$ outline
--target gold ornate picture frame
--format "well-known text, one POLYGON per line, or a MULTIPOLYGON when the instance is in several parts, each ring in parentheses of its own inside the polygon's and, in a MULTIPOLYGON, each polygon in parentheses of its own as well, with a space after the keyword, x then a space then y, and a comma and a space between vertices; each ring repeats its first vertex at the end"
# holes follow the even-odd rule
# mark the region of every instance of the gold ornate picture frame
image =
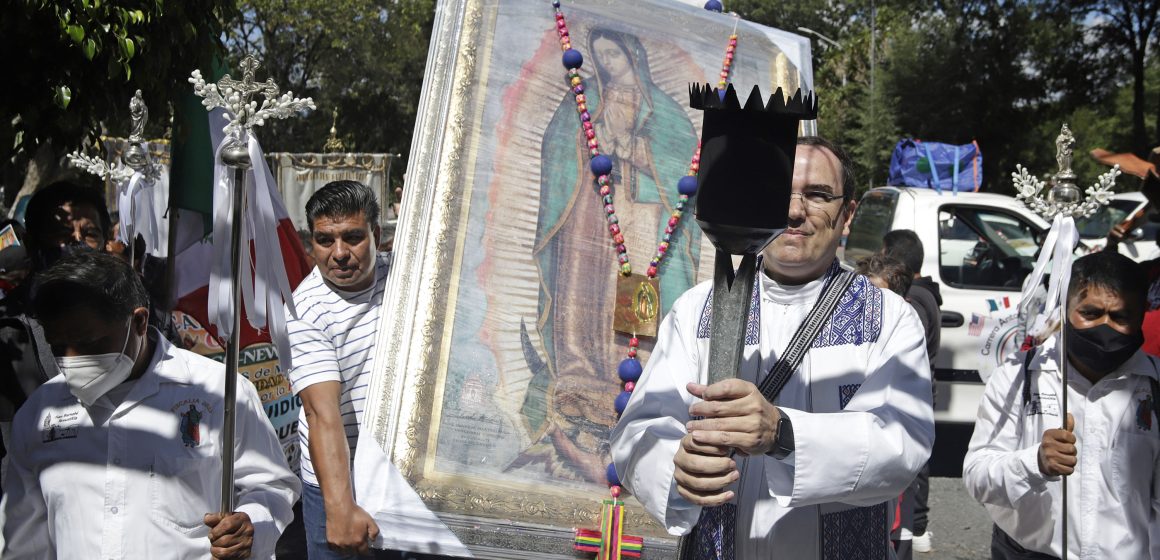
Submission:
MULTIPOLYGON (((590 175, 574 99, 566 82, 551 0, 446 0, 438 4, 381 321, 363 427, 379 443, 424 502, 478 558, 581 558, 572 548, 574 528, 595 528, 607 489, 603 473, 608 460, 607 437, 616 418, 612 403, 622 389, 615 370, 630 337, 611 330, 618 264, 611 248, 604 215, 590 175)), ((716 83, 730 33, 739 35, 732 80, 744 97, 755 84, 764 92, 812 85, 809 42, 801 37, 703 10, 700 2, 668 0, 565 0, 563 4, 573 45, 586 58, 581 73, 603 151, 616 161, 617 206, 634 270, 645 271, 673 208, 677 181, 686 174, 699 137, 700 114, 688 107, 688 83, 716 83)), ((712 275, 712 250, 693 220, 691 203, 671 242, 658 282, 661 317, 680 293, 712 275)), ((675 558, 676 541, 629 496, 624 533, 645 537, 644 558, 675 558)), ((641 338, 640 357, 646 359, 653 340, 641 338)))

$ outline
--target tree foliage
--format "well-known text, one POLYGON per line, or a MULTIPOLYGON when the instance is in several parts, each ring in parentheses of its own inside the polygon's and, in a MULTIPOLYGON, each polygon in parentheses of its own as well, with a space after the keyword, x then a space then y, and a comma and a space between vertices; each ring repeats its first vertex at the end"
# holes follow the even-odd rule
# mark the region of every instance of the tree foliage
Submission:
MULTIPOLYGON (((1010 174, 1018 162, 1042 173, 1054 170, 1054 140, 1062 123, 1069 122, 1079 141, 1077 155, 1096 147, 1141 153, 1160 140, 1160 57, 1156 57, 1158 0, 941 0, 936 2, 807 0, 789 5, 750 0, 734 0, 728 6, 748 19, 808 36, 803 27, 839 42, 838 48, 814 40, 815 85, 820 97, 820 132, 848 148, 861 168, 862 187, 885 184, 891 150, 901 137, 956 143, 978 142, 984 155, 984 190, 1010 192, 1010 174), (1155 129, 1147 130, 1147 114, 1155 117, 1155 129)), ((1082 180, 1091 180, 1105 169, 1081 154, 1074 165, 1082 180)))
POLYGON ((77 148, 107 127, 117 132, 129 129, 128 102, 135 89, 141 89, 147 104, 153 109, 153 131, 165 130, 167 105, 177 92, 188 88, 186 81, 190 70, 210 59, 219 46, 220 22, 234 6, 232 0, 17 0, 8 3, 0 23, 0 51, 5 61, 8 87, 0 89, 0 106, 6 116, 0 123, 0 147, 3 151, 4 181, 9 197, 13 196, 32 154, 40 152, 51 166, 65 153, 77 148))
MULTIPOLYGON (((428 41, 434 18, 435 0, 241 0, 236 17, 225 25, 231 63, 250 53, 263 60, 263 70, 285 89, 293 89, 296 95, 313 97, 318 109, 307 117, 270 123, 258 131, 266 151, 321 151, 332 123, 332 109, 338 109, 337 130, 349 151, 408 153, 424 71, 428 41)), ((392 167, 396 181, 405 168, 405 161, 392 167)))

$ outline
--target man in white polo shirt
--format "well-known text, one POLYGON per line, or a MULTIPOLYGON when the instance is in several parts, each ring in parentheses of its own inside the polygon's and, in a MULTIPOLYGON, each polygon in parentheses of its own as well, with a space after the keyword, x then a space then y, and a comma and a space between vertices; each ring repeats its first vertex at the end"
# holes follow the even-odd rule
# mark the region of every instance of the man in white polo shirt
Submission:
POLYGON ((366 396, 378 320, 389 268, 389 257, 375 254, 379 236, 379 205, 371 188, 354 181, 334 181, 324 186, 307 200, 306 209, 316 267, 294 291, 294 301, 299 317, 288 324, 293 356, 290 377, 293 389, 301 398, 303 410, 298 423, 301 436, 301 474, 303 481, 303 517, 306 531, 308 555, 311 560, 352 558, 368 552, 369 544, 379 533, 373 518, 355 503, 351 483, 351 465, 366 396))

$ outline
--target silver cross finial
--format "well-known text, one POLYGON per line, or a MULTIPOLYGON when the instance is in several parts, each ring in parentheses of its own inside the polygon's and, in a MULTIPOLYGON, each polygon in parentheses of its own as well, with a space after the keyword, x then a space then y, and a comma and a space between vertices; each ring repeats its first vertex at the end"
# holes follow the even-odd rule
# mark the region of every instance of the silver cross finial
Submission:
POLYGON ((203 98, 202 104, 209 110, 220 107, 230 112, 224 131, 229 136, 230 158, 241 164, 245 150, 245 144, 252 128, 263 125, 267 118, 284 119, 303 110, 316 108, 311 98, 295 98, 290 91, 281 94, 278 86, 269 78, 264 82, 257 82, 255 78, 259 63, 253 56, 246 56, 240 64, 243 75, 242 80, 235 80, 227 74, 220 79, 217 84, 207 83, 198 69, 193 71, 189 80, 194 86, 194 93, 203 98), (256 100, 252 99, 255 94, 261 94, 263 98, 260 108, 256 100))
POLYGON ((1100 207, 1109 204, 1116 178, 1120 173, 1118 165, 1099 177, 1096 184, 1083 191, 1076 185, 1077 174, 1071 169, 1076 140, 1067 124, 1063 124, 1059 135, 1056 140, 1056 160, 1058 171, 1052 178, 1050 188, 1046 197, 1040 195, 1047 183, 1032 175, 1021 165, 1017 165, 1017 169, 1012 175, 1018 198, 1032 210, 1049 220, 1057 215, 1070 216, 1075 218, 1092 216, 1100 207))

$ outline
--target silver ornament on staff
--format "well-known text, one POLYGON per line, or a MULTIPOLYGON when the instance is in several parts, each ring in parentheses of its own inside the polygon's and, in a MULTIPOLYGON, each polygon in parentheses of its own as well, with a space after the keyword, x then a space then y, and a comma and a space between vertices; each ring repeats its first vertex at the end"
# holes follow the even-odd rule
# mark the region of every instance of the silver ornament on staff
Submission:
MULTIPOLYGON (((238 81, 226 74, 216 84, 206 83, 199 70, 194 70, 189 80, 207 110, 226 109, 227 124, 223 128, 225 136, 217 155, 219 163, 232 172, 232 181, 215 182, 215 212, 214 243, 217 247, 227 232, 229 237, 228 298, 224 320, 217 321, 218 335, 227 339, 225 360, 226 376, 224 412, 221 452, 223 464, 221 486, 221 513, 231 513, 235 507, 234 468, 234 449, 236 418, 236 397, 241 339, 240 335, 244 284, 253 280, 253 268, 248 249, 248 235, 243 227, 247 213, 247 174, 257 165, 263 165, 251 158, 253 128, 272 118, 287 118, 305 109, 315 107, 311 98, 294 98, 291 92, 281 94, 278 86, 269 78, 264 82, 254 81, 259 62, 256 58, 247 55, 240 64, 244 77, 238 81), (228 186, 228 205, 219 205, 217 200, 223 186, 228 186), (260 108, 253 96, 260 93, 264 100, 260 108)), ((211 322, 216 315, 211 308, 211 322)))
MULTIPOLYGON (((1076 141, 1067 124, 1063 124, 1056 142, 1057 171, 1051 179, 1051 186, 1033 176, 1020 164, 1012 175, 1018 198, 1030 209, 1052 223, 1029 280, 1025 283, 1020 304, 1020 317, 1025 320, 1028 340, 1037 345, 1059 328, 1057 348, 1062 387, 1061 404, 1062 429, 1066 429, 1068 412, 1068 364, 1066 329, 1062 327, 1068 319, 1068 291, 1073 253, 1079 241, 1075 218, 1088 217, 1110 202, 1116 177, 1121 174, 1118 165, 1101 175, 1094 185, 1082 192, 1076 184, 1077 176, 1071 168, 1076 141), (1046 297, 1034 297, 1046 274, 1051 276, 1046 297)), ((1068 558, 1068 504, 1067 476, 1061 477, 1062 525, 1062 559, 1068 558)))
MULTIPOLYGON (((135 196, 139 190, 151 186, 160 178, 161 166, 152 160, 144 146, 144 128, 148 120, 148 109, 144 102, 141 90, 136 90, 135 95, 130 99, 129 106, 131 121, 131 131, 128 141, 128 146, 121 156, 121 164, 107 162, 99 158, 88 156, 78 151, 69 154, 68 158, 73 165, 114 185, 117 193, 117 206, 122 237, 129 249, 129 263, 135 267, 135 226, 138 222, 135 205, 135 196)), ((156 229, 156 223, 149 226, 156 229)))

